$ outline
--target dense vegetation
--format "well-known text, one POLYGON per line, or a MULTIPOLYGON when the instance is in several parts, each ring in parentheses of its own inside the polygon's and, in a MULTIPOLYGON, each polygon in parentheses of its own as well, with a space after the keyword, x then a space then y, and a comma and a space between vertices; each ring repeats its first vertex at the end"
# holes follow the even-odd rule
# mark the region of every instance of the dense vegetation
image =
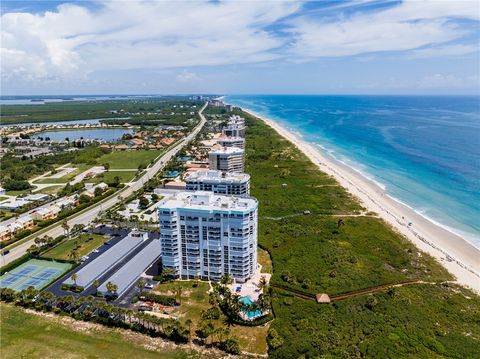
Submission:
POLYGON ((247 171, 252 177, 251 193, 260 201, 259 244, 270 252, 273 263, 272 284, 310 293, 326 293, 330 295, 380 285, 397 283, 410 280, 423 280, 430 283, 392 289, 372 295, 350 298, 324 306, 313 301, 294 297, 291 292, 273 288, 272 302, 275 315, 267 340, 270 346, 269 355, 273 358, 395 357, 459 357, 471 358, 480 356, 480 298, 471 292, 453 284, 439 283, 453 278, 429 256, 420 251, 376 217, 362 214, 360 205, 329 177, 319 171, 302 153, 261 121, 243 114, 247 119, 247 171), (311 215, 303 215, 304 210, 309 210, 311 215))
POLYGON ((10 105, 2 106, 2 124, 9 124, 13 123, 46 122, 91 119, 109 119, 122 118, 121 123, 125 123, 125 118, 129 118, 136 124, 141 124, 138 122, 147 122, 151 120, 156 124, 179 125, 183 124, 188 118, 192 118, 190 109, 174 107, 180 105, 191 106, 196 105, 197 107, 203 103, 199 101, 190 100, 184 97, 166 97, 162 98, 148 98, 127 100, 79 101, 63 102, 40 104, 18 105, 10 105))

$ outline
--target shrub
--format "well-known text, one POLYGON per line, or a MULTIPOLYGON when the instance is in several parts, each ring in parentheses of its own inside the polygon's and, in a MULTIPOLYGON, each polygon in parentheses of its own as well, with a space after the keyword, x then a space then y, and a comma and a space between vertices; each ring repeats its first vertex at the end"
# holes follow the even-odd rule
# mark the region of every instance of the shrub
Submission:
POLYGON ((146 301, 151 301, 162 305, 169 306, 175 306, 177 300, 173 297, 155 294, 147 292, 141 292, 138 297, 144 297, 146 301))

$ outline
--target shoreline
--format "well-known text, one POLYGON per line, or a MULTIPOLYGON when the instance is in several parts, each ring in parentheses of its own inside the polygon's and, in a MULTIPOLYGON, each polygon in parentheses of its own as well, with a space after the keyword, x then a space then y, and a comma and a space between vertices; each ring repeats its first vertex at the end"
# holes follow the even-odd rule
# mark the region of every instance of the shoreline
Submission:
POLYGON ((323 154, 319 147, 307 142, 275 121, 258 114, 253 111, 242 108, 243 111, 263 121, 283 137, 292 143, 314 163, 321 171, 334 177, 341 186, 358 199, 363 206, 369 211, 375 212, 387 223, 413 243, 421 250, 431 255, 453 275, 458 283, 480 293, 480 250, 465 239, 435 223, 418 213, 412 208, 398 201, 389 195, 377 184, 349 166, 323 154), (407 218, 413 220, 413 225, 409 226, 407 218))

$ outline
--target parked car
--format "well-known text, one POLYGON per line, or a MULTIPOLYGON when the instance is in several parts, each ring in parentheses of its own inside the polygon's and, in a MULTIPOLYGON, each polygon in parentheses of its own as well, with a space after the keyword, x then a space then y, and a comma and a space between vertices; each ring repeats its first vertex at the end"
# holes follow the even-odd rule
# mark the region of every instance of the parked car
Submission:
POLYGON ((152 307, 148 306, 145 306, 143 305, 139 307, 138 310, 140 312, 148 311, 152 310, 152 307))
POLYGON ((153 289, 154 287, 154 285, 150 283, 146 283, 144 287, 148 289, 153 289))

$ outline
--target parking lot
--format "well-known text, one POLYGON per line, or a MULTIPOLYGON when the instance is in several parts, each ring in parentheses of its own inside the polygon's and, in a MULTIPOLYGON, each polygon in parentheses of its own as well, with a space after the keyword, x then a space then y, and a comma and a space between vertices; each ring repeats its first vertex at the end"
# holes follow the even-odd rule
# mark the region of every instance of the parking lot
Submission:
MULTIPOLYGON (((73 271, 63 276, 46 289, 57 296, 71 295, 77 298, 81 296, 96 295, 97 289, 91 284, 80 293, 76 293, 64 290, 62 288, 63 282, 70 279, 73 273, 77 273, 103 254, 117 245, 128 235, 129 230, 114 230, 109 227, 104 227, 95 229, 95 233, 103 233, 112 237, 96 250, 87 255, 88 258, 78 267, 73 271)), ((148 233, 148 239, 146 240, 120 260, 113 265, 97 279, 101 283, 107 281, 122 267, 128 263, 156 238, 154 233, 148 233)), ((123 306, 128 306, 132 298, 139 289, 134 284, 121 296, 113 301, 123 306)), ((158 262, 154 263, 148 271, 151 276, 157 274, 160 267, 158 262)), ((151 279, 147 282, 153 282, 151 279)))

